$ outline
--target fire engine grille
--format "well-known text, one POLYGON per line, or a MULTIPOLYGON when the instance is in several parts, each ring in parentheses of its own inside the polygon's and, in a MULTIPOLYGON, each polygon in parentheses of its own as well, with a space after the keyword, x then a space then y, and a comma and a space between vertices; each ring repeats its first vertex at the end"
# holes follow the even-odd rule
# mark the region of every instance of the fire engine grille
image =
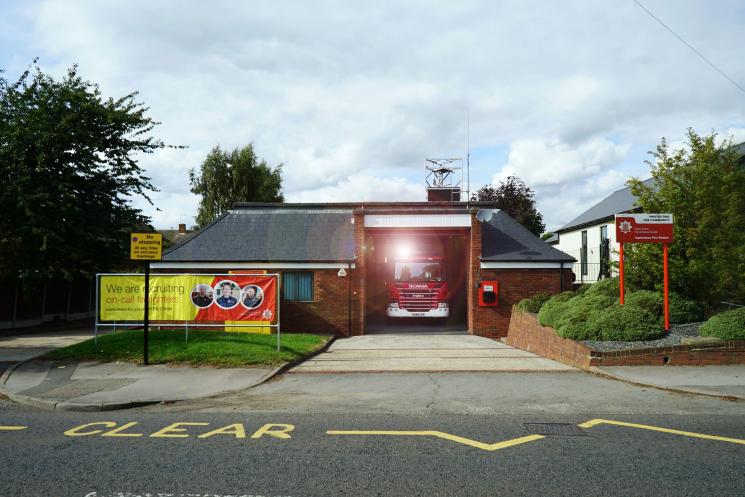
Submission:
POLYGON ((438 303, 437 298, 437 289, 398 289, 400 307, 411 312, 424 312, 437 307, 438 303))

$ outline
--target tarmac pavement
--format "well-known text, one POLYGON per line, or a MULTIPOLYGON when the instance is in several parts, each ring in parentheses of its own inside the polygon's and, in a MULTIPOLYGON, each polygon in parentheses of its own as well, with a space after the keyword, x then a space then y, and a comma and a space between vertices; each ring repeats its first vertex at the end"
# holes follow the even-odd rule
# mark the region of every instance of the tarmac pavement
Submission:
POLYGON ((217 368, 158 365, 140 366, 126 363, 68 362, 33 360, 19 365, 6 373, 0 381, 0 392, 18 402, 50 410, 74 410, 93 411, 119 409, 160 402, 194 399, 251 387, 264 381, 275 373, 278 369, 264 368, 217 368))
POLYGON ((597 368, 599 372, 607 374, 617 379, 645 385, 653 385, 659 388, 683 391, 708 395, 737 398, 745 401, 745 365, 726 365, 720 366, 711 365, 707 366, 622 366, 597 368))
POLYGON ((13 364, 37 357, 55 349, 80 343, 93 337, 93 330, 82 328, 80 329, 45 331, 0 337, 0 372, 13 364))
POLYGON ((220 393, 248 388, 264 381, 277 372, 278 368, 227 368, 219 369, 206 367, 196 368, 185 366, 176 367, 164 365, 139 366, 125 363, 69 362, 33 360, 49 351, 79 343, 92 338, 93 332, 89 329, 75 329, 38 332, 0 338, 0 373, 4 372, 0 378, 0 395, 4 395, 17 402, 48 410, 73 410, 94 411, 118 409, 166 401, 186 400, 207 397, 220 393))
MULTIPOLYGON (((125 363, 59 362, 28 359, 53 349, 90 338, 89 331, 41 333, 0 339, 0 360, 11 366, 0 379, 0 392, 15 401, 49 410, 111 410, 161 402, 205 399, 199 408, 214 404, 237 402, 243 404, 237 392, 261 384, 276 374, 278 369, 253 368, 223 369, 160 365, 140 366, 125 363)), ((262 405, 283 404, 284 395, 294 399, 309 394, 322 404, 331 406, 340 401, 338 393, 352 401, 357 395, 368 396, 354 401, 377 399, 387 403, 394 373, 510 373, 518 376, 522 373, 559 377, 569 373, 570 377, 587 375, 574 368, 485 338, 467 335, 416 335, 363 336, 337 340, 328 350, 295 367, 287 376, 279 378, 263 390, 256 391, 262 405), (309 373, 331 373, 332 379, 317 382, 297 381, 309 373), (390 373, 370 376, 370 373, 390 373)), ((675 391, 745 400, 745 366, 711 366, 695 367, 675 366, 599 367, 595 372, 631 383, 675 391)), ((412 390, 426 392, 431 385, 439 385, 441 376, 425 376, 423 384, 412 390)), ((423 406, 431 403, 431 396, 427 394, 422 398, 423 406)), ((465 380, 457 389, 461 391, 469 384, 465 380)))

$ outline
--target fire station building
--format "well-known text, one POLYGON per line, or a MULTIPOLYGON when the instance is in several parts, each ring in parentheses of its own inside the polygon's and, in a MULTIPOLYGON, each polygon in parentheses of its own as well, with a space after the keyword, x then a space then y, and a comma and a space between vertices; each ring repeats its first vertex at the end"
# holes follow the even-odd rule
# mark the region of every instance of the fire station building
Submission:
POLYGON ((489 202, 428 201, 424 202, 301 204, 241 203, 187 240, 165 252, 162 260, 151 265, 156 272, 234 273, 268 272, 280 274, 280 311, 282 332, 322 332, 345 336, 375 333, 436 332, 460 332, 495 338, 507 335, 512 304, 540 292, 555 293, 571 288, 573 277, 571 267, 575 259, 539 239, 489 202))

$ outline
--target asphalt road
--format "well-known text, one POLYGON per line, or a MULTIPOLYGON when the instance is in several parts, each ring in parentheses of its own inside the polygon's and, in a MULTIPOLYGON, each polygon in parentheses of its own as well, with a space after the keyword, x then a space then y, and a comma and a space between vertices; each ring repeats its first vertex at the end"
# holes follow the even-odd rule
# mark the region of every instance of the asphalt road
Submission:
POLYGON ((106 413, 41 412, 0 401, 0 425, 26 428, 0 431, 0 495, 111 496, 165 495, 216 496, 453 495, 680 496, 745 496, 745 442, 745 404, 651 391, 578 373, 561 375, 462 375, 290 376, 248 393, 194 403, 106 413), (536 437, 524 423, 564 423, 576 426, 594 419, 631 423, 627 426, 598 421, 578 430, 579 434, 536 437), (351 402, 338 403, 334 394, 312 401, 331 382, 351 402), (381 404, 390 406, 389 412, 381 412, 380 393, 386 383, 391 388, 381 404), (487 410, 473 412, 479 390, 487 410), (296 401, 290 406, 290 392, 305 389, 315 395, 295 395, 296 401), (496 402, 490 392, 496 382, 503 392, 496 402), (424 389, 405 396, 407 387, 424 389), (344 393, 356 384, 358 394, 344 393), (569 401, 557 408, 558 396, 569 401), (470 384, 470 394, 457 385, 470 384))

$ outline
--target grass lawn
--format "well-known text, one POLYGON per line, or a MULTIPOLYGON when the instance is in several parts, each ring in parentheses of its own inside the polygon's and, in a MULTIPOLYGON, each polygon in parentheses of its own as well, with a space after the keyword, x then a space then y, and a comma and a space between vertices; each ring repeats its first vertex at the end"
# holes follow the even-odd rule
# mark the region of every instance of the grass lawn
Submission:
MULTIPOLYGON (((306 334, 281 334, 281 351, 276 351, 276 335, 268 335, 190 330, 188 343, 184 341, 184 330, 149 331, 149 360, 150 364, 165 363, 187 363, 197 366, 205 365, 219 367, 274 366, 306 355, 324 345, 331 337, 306 334)), ((99 336, 97 345, 92 339, 81 343, 49 352, 42 357, 44 359, 112 362, 117 361, 141 364, 143 359, 143 331, 125 331, 99 336)))

